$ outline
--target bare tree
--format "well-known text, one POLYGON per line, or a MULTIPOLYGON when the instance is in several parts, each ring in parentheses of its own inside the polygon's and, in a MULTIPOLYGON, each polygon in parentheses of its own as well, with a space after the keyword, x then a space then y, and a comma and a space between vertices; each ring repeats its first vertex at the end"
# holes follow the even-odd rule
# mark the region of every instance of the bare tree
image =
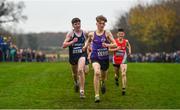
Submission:
POLYGON ((1 2, 0 0, 0 25, 4 23, 13 22, 18 22, 22 20, 26 20, 27 18, 26 16, 22 14, 22 12, 25 7, 25 6, 24 2, 21 2, 15 3, 11 1, 2 0, 1 2))

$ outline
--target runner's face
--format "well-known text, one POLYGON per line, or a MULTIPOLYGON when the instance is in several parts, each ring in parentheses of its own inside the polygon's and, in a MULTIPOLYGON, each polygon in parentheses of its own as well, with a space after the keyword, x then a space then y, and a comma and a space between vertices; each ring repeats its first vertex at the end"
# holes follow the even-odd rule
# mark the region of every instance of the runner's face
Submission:
POLYGON ((118 32, 117 35, 121 40, 125 35, 125 33, 123 32, 118 32))
POLYGON ((73 27, 76 31, 80 30, 81 26, 81 23, 79 22, 77 22, 72 25, 73 27))
POLYGON ((100 30, 104 30, 105 25, 105 21, 100 21, 96 23, 98 29, 100 30))

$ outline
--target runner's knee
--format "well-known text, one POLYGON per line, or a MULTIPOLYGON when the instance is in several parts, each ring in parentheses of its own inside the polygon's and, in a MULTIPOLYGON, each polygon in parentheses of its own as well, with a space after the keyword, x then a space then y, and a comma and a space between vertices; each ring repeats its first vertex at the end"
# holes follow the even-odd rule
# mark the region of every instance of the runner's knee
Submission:
POLYGON ((85 67, 85 74, 88 74, 89 70, 89 67, 85 67))
POLYGON ((126 77, 126 73, 124 72, 122 72, 122 77, 126 77))
POLYGON ((80 75, 84 73, 84 69, 83 68, 79 68, 78 71, 79 76, 80 75))
POLYGON ((101 71, 100 70, 96 70, 95 73, 96 76, 100 77, 101 71))

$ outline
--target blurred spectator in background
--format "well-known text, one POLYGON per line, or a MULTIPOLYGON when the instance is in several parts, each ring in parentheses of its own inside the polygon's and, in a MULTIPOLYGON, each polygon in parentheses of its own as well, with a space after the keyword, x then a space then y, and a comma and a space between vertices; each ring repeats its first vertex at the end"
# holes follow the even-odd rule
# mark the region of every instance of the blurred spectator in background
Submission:
POLYGON ((32 62, 32 51, 29 47, 26 52, 26 59, 27 57, 26 61, 28 62, 32 62))
POLYGON ((16 60, 17 50, 18 50, 16 46, 17 45, 12 45, 14 44, 10 45, 9 52, 9 61, 15 62, 14 61, 16 60))
POLYGON ((178 51, 176 52, 168 53, 164 52, 160 53, 162 52, 157 53, 159 52, 149 53, 142 54, 140 53, 131 54, 128 59, 129 62, 169 62, 169 63, 171 62, 180 63, 180 51, 178 51))

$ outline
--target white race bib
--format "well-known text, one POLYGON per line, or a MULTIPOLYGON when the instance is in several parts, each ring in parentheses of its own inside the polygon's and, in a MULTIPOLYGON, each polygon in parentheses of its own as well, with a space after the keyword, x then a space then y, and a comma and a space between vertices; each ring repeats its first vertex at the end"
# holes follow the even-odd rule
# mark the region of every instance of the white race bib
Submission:
POLYGON ((82 53, 82 48, 80 47, 76 47, 74 48, 73 49, 73 54, 78 54, 82 53))
POLYGON ((116 54, 116 56, 120 56, 120 57, 124 56, 125 52, 121 51, 117 51, 116 54))
POLYGON ((97 52, 99 57, 108 56, 109 54, 108 49, 106 48, 102 48, 104 49, 97 49, 97 52))

